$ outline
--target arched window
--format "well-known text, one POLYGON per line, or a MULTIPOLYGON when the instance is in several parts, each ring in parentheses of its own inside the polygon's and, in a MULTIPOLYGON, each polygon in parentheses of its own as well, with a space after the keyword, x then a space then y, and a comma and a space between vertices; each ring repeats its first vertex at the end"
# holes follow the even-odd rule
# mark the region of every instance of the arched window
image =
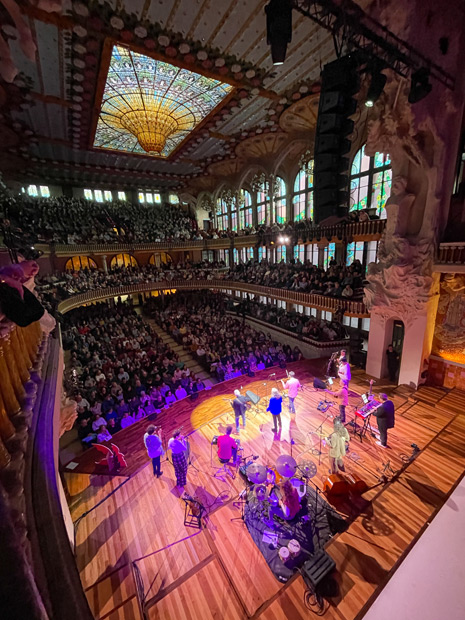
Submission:
POLYGON ((297 221, 305 219, 313 219, 313 160, 310 160, 298 173, 295 179, 294 185, 293 206, 293 215, 294 221, 297 221))
POLYGON ((228 227, 228 206, 226 200, 223 198, 218 198, 217 201, 216 214, 216 218, 217 228, 220 230, 226 230, 228 227))
POLYGON ((256 195, 257 209, 257 221, 259 225, 270 223, 271 214, 270 211, 270 201, 268 189, 268 183, 265 181, 263 181, 260 186, 258 190, 256 195))
POLYGON ((277 223, 281 224, 286 222, 286 185, 284 181, 281 177, 277 177, 276 180, 275 193, 273 194, 277 197, 274 198, 276 219, 277 223))
POLYGON ((110 264, 110 268, 123 267, 138 267, 138 263, 136 259, 132 255, 125 253, 119 254, 114 256, 111 260, 110 264))
POLYGON ((171 257, 168 253, 164 252, 159 252, 152 254, 149 259, 149 264, 151 265, 155 265, 158 267, 162 264, 167 264, 172 262, 172 258, 171 257))
POLYGON ((391 188, 392 174, 390 156, 380 153, 376 153, 374 157, 365 156, 365 145, 357 153, 354 158, 351 169, 350 184, 350 211, 357 210, 375 208, 377 215, 382 219, 386 218, 385 204, 390 195, 391 188))
POLYGON ((78 271, 85 268, 90 269, 97 269, 97 265, 95 261, 91 258, 84 256, 79 255, 71 258, 66 262, 65 269, 67 271, 78 271))
POLYGON ((252 198, 251 194, 246 190, 242 189, 240 190, 239 205, 239 226, 241 230, 247 227, 252 227, 253 223, 252 206, 252 198))

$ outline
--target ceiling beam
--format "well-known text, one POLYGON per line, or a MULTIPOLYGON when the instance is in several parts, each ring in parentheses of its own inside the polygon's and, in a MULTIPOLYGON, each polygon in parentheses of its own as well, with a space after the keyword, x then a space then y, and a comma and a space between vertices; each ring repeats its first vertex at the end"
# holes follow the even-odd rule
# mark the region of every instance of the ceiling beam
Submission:
POLYGON ((66 100, 52 95, 48 95, 36 92, 30 92, 31 97, 46 104, 53 104, 68 108, 72 108, 72 102, 66 100))

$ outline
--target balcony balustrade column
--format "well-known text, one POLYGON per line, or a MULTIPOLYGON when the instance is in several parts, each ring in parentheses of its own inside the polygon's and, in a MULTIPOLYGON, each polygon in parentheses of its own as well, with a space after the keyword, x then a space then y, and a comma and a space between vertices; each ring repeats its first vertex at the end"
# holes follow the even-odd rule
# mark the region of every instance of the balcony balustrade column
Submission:
POLYGON ((103 269, 106 276, 108 273, 108 269, 107 260, 107 255, 103 255, 102 258, 103 269))
POLYGON ((12 417, 21 411, 20 405, 15 393, 8 368, 2 345, 0 347, 0 395, 8 416, 12 417))

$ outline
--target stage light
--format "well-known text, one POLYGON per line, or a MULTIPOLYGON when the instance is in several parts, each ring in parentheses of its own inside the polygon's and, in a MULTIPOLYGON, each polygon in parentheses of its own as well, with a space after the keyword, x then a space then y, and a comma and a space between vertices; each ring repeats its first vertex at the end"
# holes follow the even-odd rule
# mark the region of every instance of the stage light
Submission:
POLYGON ((408 98, 409 103, 413 104, 418 102, 428 95, 432 91, 432 86, 429 82, 429 72, 427 68, 422 68, 412 74, 411 79, 411 86, 408 98))
POLYGON ((272 61, 274 65, 279 65, 283 64, 286 57, 287 47, 292 38, 292 6, 290 0, 270 0, 269 4, 265 8, 266 16, 267 38, 267 43, 271 48, 272 61))
POLYGON ((386 75, 385 75, 378 70, 373 72, 370 85, 367 92, 365 104, 366 107, 373 107, 375 102, 377 101, 383 91, 387 79, 386 75))

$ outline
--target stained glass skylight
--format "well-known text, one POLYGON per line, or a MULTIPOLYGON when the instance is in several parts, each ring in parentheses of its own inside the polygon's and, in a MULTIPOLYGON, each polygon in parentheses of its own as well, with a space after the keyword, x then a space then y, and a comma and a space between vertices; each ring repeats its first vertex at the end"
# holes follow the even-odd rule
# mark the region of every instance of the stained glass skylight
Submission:
POLYGON ((93 147, 167 158, 195 128, 200 122, 214 110, 234 88, 230 85, 143 55, 121 46, 113 46, 93 147))

